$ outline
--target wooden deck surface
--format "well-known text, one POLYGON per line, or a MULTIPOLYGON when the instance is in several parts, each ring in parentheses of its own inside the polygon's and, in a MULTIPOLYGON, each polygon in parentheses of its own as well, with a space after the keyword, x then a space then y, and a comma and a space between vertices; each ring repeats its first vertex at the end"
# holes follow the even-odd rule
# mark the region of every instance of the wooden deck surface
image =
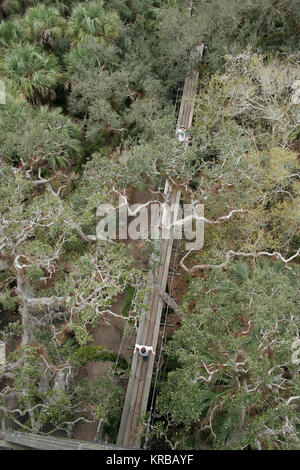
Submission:
MULTIPOLYGON (((143 416, 146 412, 155 360, 155 356, 150 354, 146 362, 138 354, 134 354, 131 367, 131 373, 128 384, 119 431, 117 443, 122 446, 139 448, 141 444, 141 426, 139 423, 139 416, 143 416)), ((146 299, 146 303, 150 308, 142 313, 137 336, 136 343, 151 346, 156 350, 159 333, 163 303, 154 285, 153 275, 149 272, 149 286, 151 291, 146 299)), ((188 129, 192 123, 197 88, 199 76, 199 71, 194 71, 191 77, 187 77, 185 81, 178 118, 177 129, 183 125, 188 129)), ((169 269, 174 234, 171 230, 169 240, 159 240, 160 256, 158 257, 159 265, 156 273, 158 281, 163 291, 165 291, 169 269)), ((179 204, 181 192, 173 189, 167 181, 165 185, 165 194, 168 198, 171 206, 175 203, 179 204)), ((171 213, 171 222, 177 220, 177 212, 176 209, 171 213)), ((203 50, 203 44, 199 49, 199 54, 202 58, 203 50)), ((182 148, 186 148, 188 144, 186 143, 182 148)))

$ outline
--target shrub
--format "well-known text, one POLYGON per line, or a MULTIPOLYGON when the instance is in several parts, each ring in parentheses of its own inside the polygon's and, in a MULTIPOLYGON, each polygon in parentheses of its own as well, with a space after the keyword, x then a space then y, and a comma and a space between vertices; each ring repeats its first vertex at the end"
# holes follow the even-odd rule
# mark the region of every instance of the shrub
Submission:
MULTIPOLYGON (((84 365, 92 361, 109 361, 116 362, 118 354, 108 350, 105 346, 99 345, 86 345, 79 348, 74 355, 74 359, 77 359, 80 363, 80 365, 84 365)), ((118 362, 118 366, 123 369, 127 369, 127 363, 123 358, 119 358, 118 362)))

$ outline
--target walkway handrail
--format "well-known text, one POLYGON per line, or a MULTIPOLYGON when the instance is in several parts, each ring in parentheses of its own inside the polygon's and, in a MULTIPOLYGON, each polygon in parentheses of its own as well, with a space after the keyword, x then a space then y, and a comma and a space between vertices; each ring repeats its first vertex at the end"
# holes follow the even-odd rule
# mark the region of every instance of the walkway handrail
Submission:
MULTIPOLYGON (((147 361, 142 361, 138 354, 134 354, 131 367, 131 373, 127 388, 119 432, 117 441, 118 445, 134 447, 140 447, 141 441, 141 431, 139 423, 139 416, 143 416, 146 412, 150 390, 154 364, 154 356, 150 354, 147 361)), ((156 350, 160 327, 163 302, 155 285, 153 273, 149 273, 149 285, 152 291, 148 293, 146 303, 151 308, 142 312, 141 318, 137 335, 136 343, 151 346, 156 350)), ((191 127, 192 122, 199 75, 199 71, 194 71, 191 77, 187 77, 185 81, 184 87, 178 119, 177 128, 183 125, 187 128, 191 127)), ((159 240, 160 256, 153 261, 159 261, 159 265, 156 272, 156 276, 160 286, 161 290, 165 291, 166 287, 174 234, 174 226, 170 231, 170 236, 168 240, 159 240)), ((168 200, 173 212, 171 211, 170 223, 171 227, 173 222, 177 220, 177 212, 181 195, 181 191, 173 188, 167 180, 165 184, 164 197, 168 200)), ((203 56, 204 44, 197 48, 200 58, 203 56)), ((185 143, 182 148, 187 148, 188 143, 185 143)))

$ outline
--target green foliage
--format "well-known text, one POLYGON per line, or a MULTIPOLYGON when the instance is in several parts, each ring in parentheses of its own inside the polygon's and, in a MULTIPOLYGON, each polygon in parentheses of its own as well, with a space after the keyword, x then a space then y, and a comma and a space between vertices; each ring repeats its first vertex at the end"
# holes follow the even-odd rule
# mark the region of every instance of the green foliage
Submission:
MULTIPOLYGON (((86 345, 80 347, 76 352, 72 359, 79 361, 82 366, 92 361, 107 361, 116 362, 118 355, 113 352, 108 350, 105 346, 97 345, 86 345)), ((120 367, 127 370, 128 366, 124 359, 120 358, 118 362, 118 367, 120 367)))
POLYGON ((66 385, 58 386, 56 374, 59 369, 55 368, 48 368, 46 374, 44 364, 39 356, 38 351, 33 347, 18 348, 17 353, 11 354, 9 360, 19 360, 14 372, 14 389, 16 393, 20 393, 19 406, 21 413, 26 414, 26 409, 33 407, 32 415, 34 418, 28 419, 25 425, 25 431, 38 431, 46 424, 51 425, 58 429, 67 430, 67 422, 79 421, 86 416, 86 410, 92 410, 92 421, 97 421, 101 418, 112 430, 119 419, 124 393, 124 389, 115 384, 114 376, 108 371, 100 378, 95 380, 83 379, 72 382, 67 388, 66 385), (57 384, 50 388, 51 383, 57 384), (34 427, 39 422, 39 428, 34 427))
POLYGON ((41 51, 38 47, 30 45, 19 45, 5 55, 3 65, 8 78, 11 80, 16 89, 23 93, 23 94, 30 103, 39 104, 55 97, 54 90, 60 77, 60 70, 57 59, 53 56, 41 51))
POLYGON ((16 20, 10 20, 0 23, 0 45, 3 47, 8 48, 14 45, 23 43, 26 39, 26 35, 24 30, 21 24, 16 20))
POLYGON ((11 273, 6 271, 4 271, 0 273, 0 282, 5 281, 5 280, 10 278, 11 277, 11 273))
POLYGON ((128 316, 128 314, 130 311, 132 305, 133 299, 135 293, 135 289, 133 286, 127 285, 125 288, 125 295, 126 293, 124 304, 122 311, 122 313, 124 316, 128 316))
POLYGON ((21 13, 24 13, 27 7, 30 7, 39 3, 39 0, 4 0, 2 3, 1 8, 7 16, 8 15, 13 15, 21 13))
POLYGON ((7 289, 0 292, 0 302, 3 308, 11 311, 15 309, 18 304, 19 300, 18 297, 12 297, 11 294, 10 290, 7 289))
MULTIPOLYGON (((56 295, 60 296, 62 295, 67 298, 67 307, 73 310, 74 313, 72 321, 69 326, 72 330, 79 344, 84 345, 91 339, 89 326, 97 326, 100 317, 110 309, 113 302, 118 294, 122 293, 127 285, 130 284, 134 287, 138 284, 142 293, 143 291, 143 278, 140 271, 134 267, 134 260, 128 256, 127 247, 122 244, 105 246, 101 241, 92 247, 92 254, 87 252, 82 256, 72 261, 72 270, 68 276, 62 281, 58 282, 55 287, 56 295)), ((139 309, 139 303, 137 303, 134 309, 139 309)))
MULTIPOLYGON (((118 28, 119 36, 115 43, 100 43, 95 38, 84 34, 83 40, 75 45, 65 59, 72 85, 72 89, 69 99, 69 111, 79 118, 87 118, 87 129, 86 136, 89 143, 98 140, 101 135, 121 133, 122 139, 134 143, 143 138, 147 139, 170 132, 173 122, 173 110, 169 100, 180 77, 184 77, 187 67, 187 59, 190 50, 196 42, 195 36, 197 32, 195 23, 192 33, 188 23, 182 20, 182 16, 176 9, 162 10, 146 3, 134 2, 129 6, 134 12, 135 22, 127 29, 118 28), (158 34, 153 35, 149 30, 148 12, 153 23, 153 29, 158 28, 158 34), (175 34, 170 40, 170 34, 175 34)), ((85 6, 79 5, 74 11, 84 18, 88 7, 95 9, 95 16, 103 14, 99 4, 90 3, 85 6)), ((99 22, 95 19, 88 24, 95 29, 99 22)), ((114 14, 111 9, 108 14, 114 14)))
POLYGON ((196 5, 199 21, 198 25, 200 34, 204 35, 205 41, 209 49, 209 68, 214 69, 220 69, 224 62, 224 55, 229 51, 235 54, 242 52, 249 45, 255 50, 266 52, 272 56, 280 54, 284 56, 295 52, 299 47, 299 38, 300 18, 297 0, 292 0, 287 3, 283 0, 254 0, 241 2, 237 0, 216 0, 209 2, 205 0, 198 0, 196 5))
POLYGON ((87 36, 94 36, 106 39, 113 39, 117 36, 121 26, 121 22, 118 16, 115 12, 106 12, 103 8, 103 0, 98 0, 83 4, 79 3, 73 10, 68 24, 69 26, 69 32, 72 37, 75 38, 81 39, 87 36))
POLYGON ((298 225, 299 211, 297 200, 299 196, 299 186, 295 179, 298 155, 291 151, 292 139, 290 131, 299 125, 296 118, 298 105, 294 101, 297 71, 293 59, 287 61, 270 59, 266 61, 264 57, 247 50, 236 56, 228 55, 225 70, 213 75, 203 82, 195 112, 192 153, 198 165, 198 175, 195 167, 193 176, 194 184, 193 189, 194 197, 205 198, 205 215, 211 220, 216 220, 221 216, 230 212, 234 206, 249 210, 248 214, 242 217, 234 216, 224 224, 214 227, 207 224, 205 228, 205 251, 197 253, 193 261, 199 264, 217 264, 224 260, 224 253, 229 250, 248 252, 267 251, 278 251, 288 256, 297 250, 298 225))
POLYGON ((10 338, 15 336, 20 337, 22 337, 23 331, 23 327, 19 320, 14 322, 9 322, 6 326, 1 333, 1 339, 7 344, 10 338))
MULTIPOLYGON (((0 301, 5 308, 19 311, 22 321, 9 326, 6 334, 22 335, 22 346, 9 358, 11 393, 19 395, 20 428, 37 432, 52 429, 66 430, 67 424, 78 419, 104 420, 104 431, 116 436, 124 392, 109 374, 95 381, 78 381, 75 373, 78 366, 94 360, 116 361, 116 354, 89 343, 101 317, 111 315, 110 308, 120 294, 125 293, 123 315, 138 316, 144 306, 145 279, 123 244, 114 245, 95 239, 98 205, 109 202, 116 205, 111 188, 158 189, 168 177, 191 189, 191 199, 205 202, 205 216, 214 221, 238 207, 250 211, 205 227, 205 248, 190 254, 187 263, 222 263, 227 250, 254 252, 261 250, 280 251, 284 257, 292 256, 299 247, 299 197, 297 139, 299 135, 298 92, 299 9, 297 0, 253 0, 194 1, 192 18, 187 3, 175 0, 115 0, 79 2, 65 1, 5 0, 0 7, 0 56, 1 78, 7 86, 6 105, 0 105, 0 197, 1 201, 0 256, 9 266, 0 277, 0 301), (178 86, 194 67, 200 70, 200 92, 197 98, 191 144, 184 152, 174 137, 174 107, 178 86), (201 67, 192 53, 196 44, 207 45, 201 67), (75 337, 59 343, 66 330, 75 337), (37 326, 41 317, 47 326, 37 326)), ((156 424, 156 437, 173 448, 199 448, 203 443, 213 449, 295 448, 297 441, 296 401, 288 402, 290 397, 299 395, 296 341, 298 333, 297 312, 296 257, 290 272, 280 263, 238 257, 239 261, 200 279, 194 277, 184 304, 187 315, 168 347, 168 376, 157 403, 163 419, 156 424)), ((151 244, 144 249, 144 256, 150 256, 151 244)), ((18 417, 14 410, 7 410, 8 416, 18 417)), ((121 359, 120 365, 125 371, 127 364, 121 359)))
POLYGON ((44 273, 42 269, 39 266, 35 265, 31 265, 28 270, 28 276, 31 280, 36 281, 43 277, 44 273))
POLYGON ((107 348, 100 345, 94 346, 96 345, 84 345, 86 346, 81 346, 76 353, 76 356, 82 365, 84 365, 91 361, 94 361, 101 360, 100 357, 101 356, 103 352, 104 354, 108 352, 107 348))
POLYGON ((243 282, 247 280, 249 276, 249 265, 245 262, 238 262, 231 271, 232 277, 238 281, 241 282, 243 282))
POLYGON ((14 386, 15 390, 19 392, 23 390, 24 388, 28 390, 28 396, 22 397, 21 401, 25 406, 25 403, 31 399, 36 400, 37 389, 39 381, 43 371, 43 367, 41 363, 37 358, 37 355, 34 347, 27 347, 22 348, 22 347, 18 349, 9 356, 9 360, 14 360, 20 359, 19 364, 15 371, 14 376, 14 386), (26 358, 25 362, 21 360, 23 353, 26 358), (30 382, 30 388, 27 386, 30 382))
POLYGON ((51 407, 42 410, 39 415, 39 419, 42 424, 49 424, 56 425, 59 423, 63 423, 67 421, 71 420, 72 416, 68 408, 72 407, 72 400, 69 394, 63 391, 58 392, 54 391, 49 391, 49 398, 51 401, 51 407))
POLYGON ((116 419, 118 419, 121 409, 123 403, 124 391, 122 387, 115 385, 113 375, 108 371, 104 376, 91 382, 92 381, 82 381, 75 386, 76 393, 84 399, 88 399, 88 403, 94 404, 94 411, 95 419, 99 420, 102 418, 103 422, 112 425, 116 419))
POLYGON ((22 159, 24 163, 36 170, 40 167, 45 171, 63 167, 69 164, 71 159, 76 158, 80 151, 80 130, 76 124, 68 117, 64 116, 59 108, 51 110, 46 106, 42 107, 37 110, 32 110, 23 104, 13 104, 0 107, 0 114, 2 117, 0 127, 0 132, 2 144, 0 151, 1 156, 7 161, 15 164, 22 159), (21 142, 20 140, 17 131, 21 126, 23 137, 21 142), (10 123, 8 127, 6 119, 9 119, 10 123))
POLYGON ((87 37, 76 45, 69 53, 64 56, 64 60, 69 73, 71 77, 74 77, 74 83, 82 76, 85 77, 87 73, 97 67, 99 63, 110 70, 114 70, 120 63, 120 59, 117 54, 118 50, 116 46, 112 43, 99 42, 95 37, 87 37))
MULTIPOLYGON (((292 358, 292 346, 300 322, 295 321, 299 291, 296 280, 299 269, 291 273, 278 269, 278 265, 266 261, 251 268, 243 262, 235 264, 227 272, 215 271, 204 281, 194 280, 185 301, 187 317, 168 345, 169 359, 176 358, 177 368, 169 372, 167 380, 162 389, 158 402, 158 408, 162 414, 171 417, 172 427, 180 434, 182 427, 191 431, 196 427, 208 425, 209 434, 207 442, 214 448, 231 448, 240 449, 247 445, 256 450, 258 441, 265 448, 294 448, 297 442, 296 433, 297 418, 286 404, 289 397, 296 396, 299 383, 297 368, 292 358), (290 418, 291 434, 282 435, 283 421, 277 420, 277 409, 282 406, 290 418), (275 433, 267 433, 266 422, 272 427, 274 421, 275 433)), ((174 439, 171 432, 167 437, 174 439)))
POLYGON ((62 36, 63 22, 61 18, 57 9, 52 7, 48 7, 45 5, 38 5, 38 6, 28 9, 26 13, 25 18, 24 27, 28 30, 30 39, 34 41, 40 41, 43 45, 53 47, 55 40, 62 36))

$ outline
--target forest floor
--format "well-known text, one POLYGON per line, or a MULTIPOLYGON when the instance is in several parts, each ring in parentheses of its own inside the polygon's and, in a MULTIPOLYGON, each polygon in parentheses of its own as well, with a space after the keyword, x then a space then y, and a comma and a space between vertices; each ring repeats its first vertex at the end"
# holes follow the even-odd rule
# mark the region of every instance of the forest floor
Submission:
MULTIPOLYGON (((106 346, 109 350, 118 354, 124 333, 124 328, 127 324, 126 317, 120 318, 115 317, 109 318, 105 319, 100 319, 98 326, 90 331, 93 337, 93 343, 91 344, 106 346)), ((110 367, 114 368, 115 364, 111 362, 96 361, 98 362, 90 362, 85 366, 81 367, 79 373, 78 378, 99 379, 110 367)), ((74 426, 74 438, 80 440, 92 441, 96 434, 98 423, 95 422, 91 423, 80 423, 74 426)), ((136 268, 145 269, 145 264, 141 252, 143 245, 143 240, 136 240, 128 239, 121 241, 129 246, 129 253, 136 260, 136 268)), ((135 344, 136 332, 131 330, 124 337, 122 347, 120 351, 120 356, 126 360, 129 364, 131 363, 133 350, 135 344)), ((132 190, 128 195, 129 205, 146 203, 153 196, 147 191, 140 191, 132 190)), ((118 296, 114 304, 112 305, 111 310, 118 315, 122 315, 126 296, 124 292, 118 296)), ((116 383, 123 383, 117 376, 116 383)), ((134 218, 128 217, 128 224, 134 218)), ((101 436, 102 441, 106 436, 101 436)))

